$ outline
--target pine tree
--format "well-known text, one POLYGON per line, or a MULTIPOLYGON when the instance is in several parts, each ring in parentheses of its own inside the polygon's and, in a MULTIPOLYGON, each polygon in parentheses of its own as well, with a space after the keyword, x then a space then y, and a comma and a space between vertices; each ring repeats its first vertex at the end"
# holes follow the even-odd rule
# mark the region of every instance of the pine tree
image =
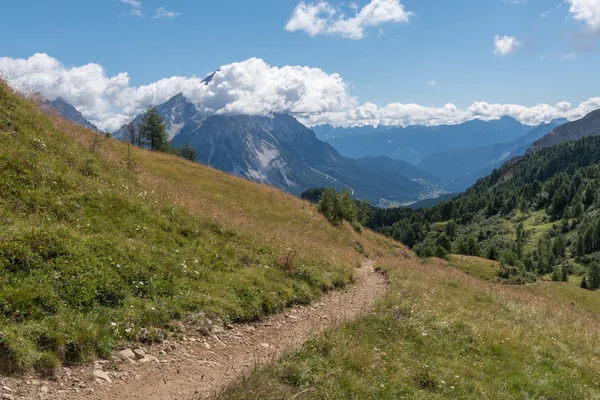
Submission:
POLYGON ((589 269, 588 282, 588 288, 592 290, 594 290, 600 287, 600 265, 596 262, 592 262, 590 265, 589 269))
POLYGON ((445 229, 445 233, 452 239, 454 239, 457 233, 458 225, 454 220, 450 220, 447 224, 445 229))
POLYGON ((333 222, 333 212, 335 199, 337 195, 335 189, 330 188, 326 188, 323 192, 321 199, 317 207, 320 212, 331 222, 333 222))
POLYGON ((451 241, 449 237, 445 233, 441 233, 436 240, 436 245, 445 251, 445 253, 449 253, 451 250, 451 241))
POLYGON ((156 151, 167 151, 168 147, 165 123, 155 107, 149 107, 144 113, 142 119, 139 136, 144 140, 151 150, 156 151))
POLYGON ((195 161, 197 157, 197 151, 186 142, 185 146, 176 150, 178 155, 182 158, 192 161, 195 161))

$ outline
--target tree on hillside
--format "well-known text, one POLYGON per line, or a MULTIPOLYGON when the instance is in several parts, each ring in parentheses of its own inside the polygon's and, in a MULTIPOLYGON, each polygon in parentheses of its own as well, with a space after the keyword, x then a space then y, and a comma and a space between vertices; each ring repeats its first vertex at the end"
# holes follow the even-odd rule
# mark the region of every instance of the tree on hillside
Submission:
POLYGON ((195 161, 197 157, 197 151, 186 142, 185 146, 176 150, 177 155, 182 158, 192 161, 195 161))
POLYGON ((304 191, 301 195, 301 199, 308 201, 312 203, 319 203, 325 190, 327 189, 323 188, 311 188, 313 189, 308 189, 304 191))
POLYGON ((144 112, 139 131, 140 138, 144 140, 151 150, 156 151, 167 151, 168 147, 165 123, 163 118, 160 115, 155 107, 150 107, 144 112))
POLYGON ((600 264, 597 262, 593 262, 590 264, 587 285, 589 289, 594 290, 600 287, 600 264))
POLYGON ((453 220, 450 220, 447 224, 445 229, 445 233, 452 239, 454 239, 457 233, 458 228, 458 224, 453 220))

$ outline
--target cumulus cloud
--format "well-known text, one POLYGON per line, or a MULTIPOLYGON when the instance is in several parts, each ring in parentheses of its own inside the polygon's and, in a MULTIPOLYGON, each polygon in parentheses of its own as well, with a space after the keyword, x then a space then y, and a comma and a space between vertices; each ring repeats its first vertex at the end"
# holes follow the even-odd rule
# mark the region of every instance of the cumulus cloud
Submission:
POLYGON ((592 98, 574 107, 567 101, 555 105, 541 104, 530 107, 512 104, 491 104, 484 102, 475 102, 469 107, 461 109, 452 104, 447 104, 442 107, 429 107, 416 104, 393 103, 380 107, 372 103, 359 104, 357 98, 351 95, 348 84, 337 74, 329 74, 320 69, 297 66, 274 67, 257 58, 222 66, 207 84, 201 78, 176 76, 139 86, 131 86, 127 72, 108 77, 102 66, 92 63, 86 65, 69 67, 46 54, 36 54, 28 59, 0 58, 0 75, 19 90, 35 90, 51 100, 61 97, 74 106, 88 119, 102 129, 117 130, 127 117, 136 115, 150 105, 159 105, 181 91, 204 115, 227 114, 271 115, 275 113, 291 113, 308 126, 329 123, 338 126, 388 125, 392 126, 456 124, 475 119, 490 120, 509 115, 530 126, 562 117, 577 119, 600 107, 600 97, 592 98))
POLYGON ((102 66, 93 63, 78 67, 68 67, 46 54, 37 54, 27 59, 0 58, 0 74, 13 86, 21 90, 35 90, 51 100, 61 96, 100 128, 113 130, 119 127, 127 116, 134 116, 148 106, 161 104, 180 91, 205 114, 236 114, 269 115, 273 113, 308 113, 341 111, 358 105, 357 99, 349 94, 348 86, 338 74, 328 74, 320 69, 296 66, 272 67, 262 60, 254 58, 241 62, 222 66, 207 85, 200 78, 175 76, 137 87, 130 86, 128 73, 121 73, 109 78, 102 66))
POLYGON ((592 30, 600 32, 600 0, 567 0, 570 6, 569 12, 573 14, 574 19, 585 22, 592 30))
POLYGON ((438 83, 434 80, 429 80, 431 81, 426 82, 426 85, 430 86, 434 86, 438 83))
POLYGON ((454 104, 447 104, 441 107, 430 107, 414 104, 391 103, 382 108, 370 102, 356 108, 343 112, 339 112, 305 115, 299 116, 301 121, 312 126, 328 123, 337 126, 365 126, 370 125, 401 126, 418 125, 429 126, 458 124, 475 119, 479 119, 487 121, 498 119, 504 116, 510 116, 528 125, 534 125, 560 118, 565 118, 572 120, 581 118, 593 110, 600 109, 600 97, 595 97, 580 103, 577 107, 573 107, 567 102, 562 102, 555 105, 539 104, 530 107, 513 104, 492 104, 485 102, 475 102, 469 107, 462 109, 457 108, 454 104))
POLYGON ((497 55, 504 56, 512 54, 519 52, 523 44, 513 36, 506 36, 508 35, 503 36, 495 35, 494 42, 494 53, 497 55))
POLYGON ((406 10, 400 0, 372 0, 361 9, 356 3, 352 3, 350 8, 354 10, 355 15, 347 18, 340 9, 334 7, 325 1, 308 3, 301 1, 294 10, 292 15, 285 27, 289 32, 304 31, 313 37, 320 34, 335 35, 355 40, 365 38, 365 28, 373 27, 388 23, 408 22, 413 13, 406 10))

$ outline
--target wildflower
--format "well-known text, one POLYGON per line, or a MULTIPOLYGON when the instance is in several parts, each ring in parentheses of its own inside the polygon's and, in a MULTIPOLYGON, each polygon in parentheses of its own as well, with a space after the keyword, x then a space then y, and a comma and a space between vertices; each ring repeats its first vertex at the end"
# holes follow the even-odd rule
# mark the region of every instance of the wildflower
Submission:
POLYGON ((111 326, 115 327, 117 324, 115 322, 111 322, 111 326))

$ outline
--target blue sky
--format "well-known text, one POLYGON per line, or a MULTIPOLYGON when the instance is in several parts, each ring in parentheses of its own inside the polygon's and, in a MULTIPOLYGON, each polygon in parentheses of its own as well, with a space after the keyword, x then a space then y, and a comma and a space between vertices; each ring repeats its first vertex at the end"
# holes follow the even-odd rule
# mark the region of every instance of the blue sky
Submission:
MULTIPOLYGON (((318 15, 328 27, 308 32, 306 21, 286 30, 286 26, 301 5, 298 0, 231 0, 209 1, 175 0, 22 0, 5 4, 0 19, 0 57, 13 62, 11 74, 19 74, 13 60, 26 59, 37 53, 45 53, 66 69, 94 63, 102 67, 107 79, 127 71, 129 87, 139 87, 171 76, 200 77, 222 66, 256 57, 270 66, 311 66, 329 74, 339 73, 357 106, 372 103, 381 108, 391 103, 415 103, 425 107, 441 107, 450 102, 462 110, 477 102, 533 106, 539 103, 555 104, 566 101, 574 108, 583 101, 600 96, 600 80, 596 77, 600 58, 600 0, 594 0, 386 0, 328 1, 327 10, 318 15), (358 38, 331 26, 339 19, 348 20, 372 2, 383 2, 405 15, 372 17, 358 38), (502 51, 495 51, 496 34, 502 51)), ((147 104, 135 104, 124 110, 124 100, 114 101, 103 94, 106 103, 101 113, 96 105, 75 104, 94 120, 117 116, 113 122, 147 104)), ((319 1, 306 1, 304 7, 319 6, 319 1)), ((50 95, 62 91, 41 86, 50 95)), ((30 84, 37 89, 39 79, 30 84)))

